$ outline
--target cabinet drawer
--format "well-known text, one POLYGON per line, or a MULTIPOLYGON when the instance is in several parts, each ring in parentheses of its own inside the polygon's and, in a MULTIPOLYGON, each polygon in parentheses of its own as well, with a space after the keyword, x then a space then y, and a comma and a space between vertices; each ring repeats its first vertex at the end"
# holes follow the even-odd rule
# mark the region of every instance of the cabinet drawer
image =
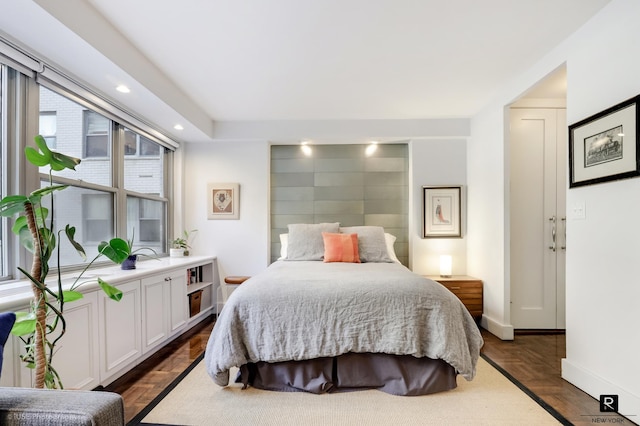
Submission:
POLYGON ((434 277, 427 277, 438 282, 444 286, 458 297, 469 311, 473 317, 477 317, 481 316, 483 312, 483 284, 481 280, 469 277, 462 277, 456 278, 455 276, 450 278, 434 277))
POLYGON ((463 283, 441 282, 441 284, 448 288, 453 293, 460 297, 478 298, 482 298, 482 282, 467 282, 463 283))

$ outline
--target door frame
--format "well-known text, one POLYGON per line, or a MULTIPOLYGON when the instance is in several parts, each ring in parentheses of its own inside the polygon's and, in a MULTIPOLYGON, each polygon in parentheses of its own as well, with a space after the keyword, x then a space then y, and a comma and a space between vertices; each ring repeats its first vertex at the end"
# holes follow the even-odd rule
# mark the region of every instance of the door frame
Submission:
MULTIPOLYGON (((511 107, 528 108, 566 108, 566 65, 562 64, 527 90, 518 98, 504 107, 504 126, 505 138, 504 153, 505 175, 509 180, 511 176, 510 154, 511 136, 509 127, 511 118, 510 111, 511 107), (541 96, 552 92, 554 96, 541 96)), ((505 312, 504 317, 506 324, 510 325, 511 330, 514 330, 511 317, 511 233, 510 229, 511 225, 510 192, 508 186, 504 188, 505 211, 504 230, 504 245, 505 249, 504 256, 504 292, 505 312)), ((566 301, 563 296, 562 301, 566 305, 566 301)))

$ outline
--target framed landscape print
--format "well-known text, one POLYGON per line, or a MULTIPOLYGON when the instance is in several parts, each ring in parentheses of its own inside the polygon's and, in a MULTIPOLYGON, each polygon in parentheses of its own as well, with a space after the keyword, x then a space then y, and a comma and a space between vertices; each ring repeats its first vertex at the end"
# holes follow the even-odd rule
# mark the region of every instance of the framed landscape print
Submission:
POLYGON ((423 186, 423 238, 442 238, 461 237, 461 186, 423 186))
POLYGON ((207 186, 208 193, 207 214, 208 219, 239 219, 239 183, 209 183, 207 186))
POLYGON ((640 96, 637 96, 569 126, 569 162, 570 188, 633 177, 640 175, 640 147, 638 137, 638 100, 640 96))

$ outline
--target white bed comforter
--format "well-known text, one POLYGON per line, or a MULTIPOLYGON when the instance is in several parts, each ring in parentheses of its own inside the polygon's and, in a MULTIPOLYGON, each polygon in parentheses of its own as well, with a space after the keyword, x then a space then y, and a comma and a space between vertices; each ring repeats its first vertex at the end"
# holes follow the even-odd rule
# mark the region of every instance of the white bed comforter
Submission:
POLYGON ((483 341, 475 322, 459 299, 441 285, 416 274, 398 263, 325 263, 318 261, 277 261, 263 272, 247 280, 232 293, 217 319, 206 348, 205 360, 208 373, 219 386, 226 386, 229 381, 229 369, 251 362, 275 362, 337 356, 349 352, 365 352, 410 355, 444 360, 454 367, 456 371, 469 381, 474 377, 476 364, 483 341))

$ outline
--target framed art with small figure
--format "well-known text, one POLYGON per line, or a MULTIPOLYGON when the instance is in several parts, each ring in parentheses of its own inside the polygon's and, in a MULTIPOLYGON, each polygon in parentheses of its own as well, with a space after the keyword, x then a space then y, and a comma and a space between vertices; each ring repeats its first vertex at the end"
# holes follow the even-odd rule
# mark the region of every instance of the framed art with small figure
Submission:
POLYGON ((423 186, 423 238, 459 238, 462 236, 461 229, 461 198, 462 186, 423 186))
POLYGON ((239 183, 210 183, 207 185, 208 193, 207 219, 239 219, 239 183))

